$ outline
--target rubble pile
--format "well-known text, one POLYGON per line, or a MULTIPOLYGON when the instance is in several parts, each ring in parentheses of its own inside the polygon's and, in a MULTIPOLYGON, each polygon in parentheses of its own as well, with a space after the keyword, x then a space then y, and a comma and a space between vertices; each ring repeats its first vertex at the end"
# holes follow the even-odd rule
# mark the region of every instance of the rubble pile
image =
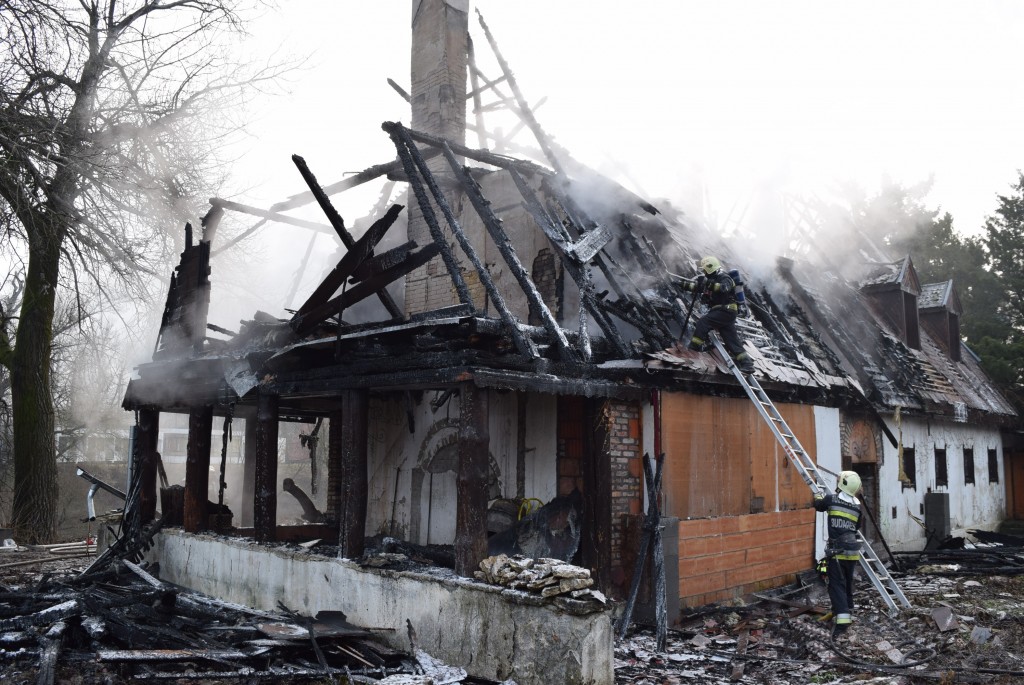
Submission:
MULTIPOLYGON (((159 568, 120 559, 96 573, 83 568, 86 561, 59 558, 55 564, 49 551, 22 550, 3 555, 9 565, 0 570, 0 681, 16 683, 122 683, 148 681, 207 683, 458 683, 492 683, 467 676, 464 670, 445 666, 412 643, 410 653, 395 651, 374 637, 380 629, 351 625, 340 611, 322 611, 314 617, 301 616, 283 607, 271 613, 223 602, 159 580, 159 568)), ((415 634, 409 625, 409 640, 415 634)))
POLYGON ((538 593, 543 597, 566 595, 575 599, 587 599, 592 598, 602 603, 607 601, 602 593, 592 588, 593 582, 589 569, 576 566, 557 559, 544 558, 534 559, 518 555, 511 556, 501 554, 485 558, 480 563, 480 570, 473 573, 476 579, 492 584, 538 593))
POLYGON ((763 685, 865 683, 893 685, 973 683, 1007 684, 1024 682, 1024 579, 1014 576, 955 578, 916 573, 898 579, 913 606, 891 616, 873 588, 860 579, 856 597, 855 626, 834 640, 825 617, 829 604, 824 584, 809 577, 796 587, 773 594, 761 593, 744 602, 708 606, 685 615, 681 623, 669 631, 667 650, 657 651, 654 630, 640 629, 615 644, 616 685, 653 685, 755 683, 763 685))

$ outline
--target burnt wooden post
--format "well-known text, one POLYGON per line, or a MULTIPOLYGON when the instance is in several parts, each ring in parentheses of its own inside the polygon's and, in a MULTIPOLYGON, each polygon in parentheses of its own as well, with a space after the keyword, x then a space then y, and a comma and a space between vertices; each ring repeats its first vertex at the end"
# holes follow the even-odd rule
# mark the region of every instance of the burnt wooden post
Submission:
POLYGON ((611 503, 612 499, 611 458, 608 448, 609 440, 607 421, 603 411, 604 400, 597 398, 587 398, 584 402, 584 424, 583 437, 584 443, 582 469, 583 493, 583 516, 581 546, 583 565, 591 570, 598 588, 605 592, 609 591, 612 585, 611 568, 611 528, 612 522, 611 503))
POLYGON ((455 553, 455 572, 462 576, 471 577, 487 553, 487 530, 486 523, 488 490, 487 479, 489 460, 489 407, 487 391, 469 383, 462 383, 460 387, 460 411, 458 445, 457 498, 455 553))
POLYGON ((342 392, 340 443, 339 557, 354 559, 363 555, 367 510, 368 486, 367 458, 368 450, 368 391, 364 389, 353 389, 342 392))
POLYGON ((157 495, 157 470, 158 456, 157 452, 160 412, 152 408, 139 410, 136 435, 141 483, 141 489, 139 495, 139 508, 142 524, 152 520, 156 517, 157 495))
POLYGON ((342 480, 341 465, 343 413, 339 408, 330 412, 328 419, 329 423, 328 433, 326 514, 329 521, 337 523, 340 519, 342 496, 341 486, 342 480))
POLYGON ((279 395, 261 389, 258 391, 255 436, 254 500, 253 511, 254 537, 257 542, 271 542, 276 540, 276 528, 279 410, 279 395))
POLYGON ((189 415, 189 429, 187 447, 184 504, 184 529, 188 532, 199 532, 208 529, 208 513, 207 508, 208 500, 211 435, 213 420, 213 406, 204 406, 191 409, 189 415))
POLYGON ((251 527, 255 524, 253 514, 255 502, 255 474, 257 459, 256 455, 257 433, 256 412, 251 412, 244 415, 245 425, 244 429, 241 515, 240 526, 245 527, 251 527))

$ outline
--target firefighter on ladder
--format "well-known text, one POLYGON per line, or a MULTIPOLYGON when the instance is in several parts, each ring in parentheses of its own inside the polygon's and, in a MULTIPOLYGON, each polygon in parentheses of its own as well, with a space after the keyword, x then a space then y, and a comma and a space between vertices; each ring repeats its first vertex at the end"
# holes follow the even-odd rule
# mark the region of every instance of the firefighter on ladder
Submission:
POLYGON ((854 572, 860 558, 860 543, 858 537, 861 519, 861 504, 855 495, 861 490, 861 480, 858 474, 852 471, 844 471, 839 474, 836 494, 815 494, 814 507, 818 512, 827 512, 827 525, 828 537, 826 549, 827 583, 834 621, 833 638, 841 634, 852 624, 854 572))
POLYGON ((703 273, 696 281, 684 280, 681 284, 683 290, 695 292, 708 307, 708 311, 697 321, 693 335, 689 343, 689 350, 704 351, 708 348, 708 333, 713 329, 719 332, 726 348, 733 357, 740 371, 748 374, 754 371, 753 361, 745 351, 735 325, 740 308, 736 292, 736 283, 730 275, 723 270, 719 259, 713 256, 708 256, 701 259, 699 266, 703 273))

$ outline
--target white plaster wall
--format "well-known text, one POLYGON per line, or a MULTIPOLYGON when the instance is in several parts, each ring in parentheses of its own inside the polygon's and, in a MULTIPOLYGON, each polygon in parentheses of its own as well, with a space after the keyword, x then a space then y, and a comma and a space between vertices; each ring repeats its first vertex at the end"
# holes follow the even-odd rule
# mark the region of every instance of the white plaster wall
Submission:
POLYGON ((260 546, 248 540, 185 533, 170 529, 158 535, 146 558, 160 563, 160 579, 227 601, 262 610, 279 611, 279 602, 302 615, 311 617, 324 610, 341 610, 354 625, 385 629, 375 633, 380 640, 398 650, 410 651, 406 622, 410 621, 417 632, 417 646, 446 663, 465 668, 471 675, 498 680, 512 678, 521 685, 549 684, 610 685, 614 682, 611 612, 607 609, 579 616, 562 610, 556 602, 452 576, 364 569, 347 560, 318 557, 277 547, 260 546))
MULTIPOLYGON (((425 392, 413 407, 414 433, 409 431, 406 400, 401 396, 371 398, 368 437, 368 509, 366 533, 391 535, 420 544, 450 544, 454 542, 456 510, 456 476, 454 472, 427 473, 417 469, 439 454, 452 458, 458 427, 458 400, 455 395, 435 412, 430 404, 438 395, 433 392, 425 392), (391 525, 393 510, 395 523, 391 525)), ((557 399, 554 395, 529 394, 526 401, 525 472, 524 496, 547 502, 557 494, 556 451, 557 447, 557 399)), ((517 488, 518 401, 516 393, 489 390, 490 461, 501 486, 489 496, 515 497, 517 488)))
MULTIPOLYGON (((833 491, 837 480, 830 473, 840 473, 842 464, 841 450, 840 411, 835 408, 814 406, 815 435, 814 456, 824 478, 830 487, 833 491)), ((815 560, 824 557, 825 543, 827 539, 827 517, 821 513, 816 515, 815 536, 815 560)), ((812 491, 808 487, 808 501, 812 499, 812 491)))
POLYGON ((948 492, 950 496, 950 522, 952 534, 962 536, 968 528, 992 530, 1006 517, 1006 499, 1002 442, 998 429, 974 426, 964 423, 930 421, 904 418, 900 429, 891 421, 886 421, 890 429, 897 437, 902 428, 902 445, 915 448, 916 472, 916 489, 904 488, 898 478, 898 450, 887 441, 883 442, 884 457, 880 469, 881 528, 890 547, 896 550, 923 550, 927 538, 924 526, 924 495, 928 492, 948 492), (936 486, 934 452, 936 448, 946 448, 948 486, 936 486), (964 447, 974 447, 975 481, 972 485, 965 482, 963 455, 964 447), (996 449, 998 483, 989 483, 988 449, 996 449), (891 513, 895 506, 895 519, 891 513))

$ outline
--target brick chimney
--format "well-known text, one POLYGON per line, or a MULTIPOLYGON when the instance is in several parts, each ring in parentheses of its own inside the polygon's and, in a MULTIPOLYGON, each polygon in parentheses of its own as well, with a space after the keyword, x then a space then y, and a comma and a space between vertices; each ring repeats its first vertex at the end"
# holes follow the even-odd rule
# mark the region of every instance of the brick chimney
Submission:
MULTIPOLYGON (((467 81, 469 0, 412 0, 411 92, 411 129, 462 143, 465 139, 467 81)), ((458 299, 447 271, 439 256, 429 263, 408 275, 406 281, 405 308, 411 314, 457 303, 458 299)), ((419 208, 410 190, 408 236, 422 246, 433 241, 419 208)), ((440 156, 429 160, 428 164, 453 207, 460 205, 447 162, 440 156)), ((440 226, 447 228, 444 220, 438 212, 440 226)))

